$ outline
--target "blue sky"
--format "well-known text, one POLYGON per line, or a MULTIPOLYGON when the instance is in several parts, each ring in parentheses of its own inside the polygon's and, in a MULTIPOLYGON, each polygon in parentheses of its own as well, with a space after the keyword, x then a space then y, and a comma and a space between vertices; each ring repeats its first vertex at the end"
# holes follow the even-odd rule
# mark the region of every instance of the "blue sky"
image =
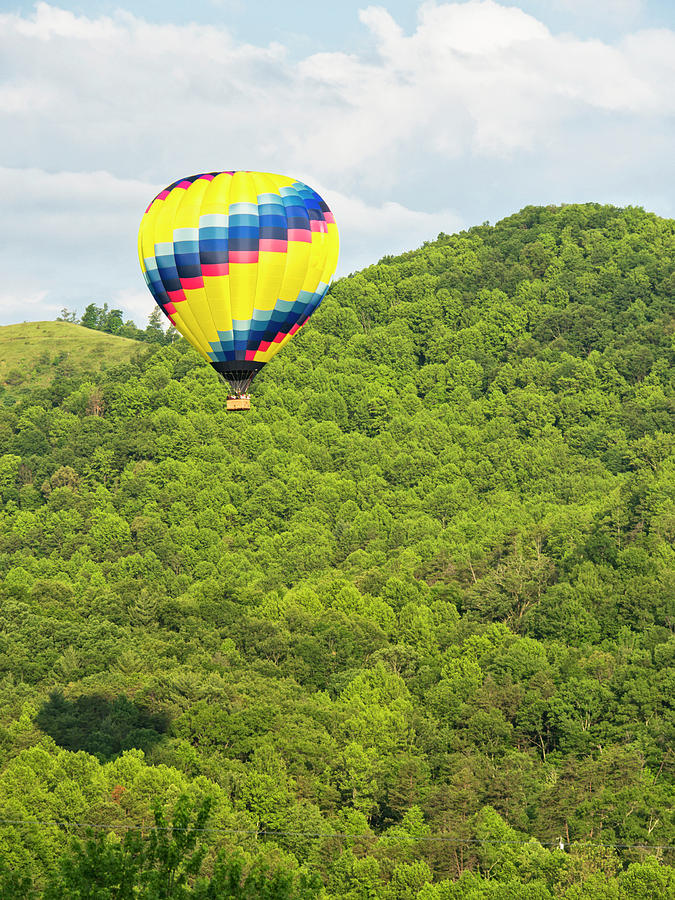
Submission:
POLYGON ((343 241, 339 273, 343 274, 447 232, 498 219, 528 204, 592 201, 640 205, 666 216, 675 216, 675 3, 664 0, 461 0, 445 2, 249 2, 242 0, 194 0, 190 4, 152 0, 136 5, 95 0, 84 3, 0 3, 0 183, 5 205, 0 237, 0 324, 55 316, 63 305, 80 310, 91 300, 116 304, 141 323, 151 308, 134 255, 139 216, 156 191, 182 175, 217 169, 246 168, 283 172, 301 178, 323 193, 335 212, 343 241))
MULTIPOLYGON (((241 40, 258 44, 280 41, 292 51, 301 54, 323 50, 338 50, 367 44, 362 29, 359 25, 357 12, 370 4, 344 0, 308 0, 304 2, 265 0, 193 0, 189 4, 178 0, 146 0, 141 4, 121 3, 110 0, 89 0, 85 2, 57 4, 62 8, 89 17, 111 15, 121 8, 125 8, 150 21, 183 24, 193 21, 227 27, 241 40)), ((606 40, 616 38, 628 29, 673 27, 675 23, 675 7, 672 0, 622 0, 611 2, 600 0, 522 0, 503 5, 515 6, 540 20, 556 33, 568 31, 606 40)), ((419 4, 411 0, 390 0, 382 4, 408 33, 415 29, 419 4)), ((33 2, 8 2, 1 0, 0 10, 30 15, 34 7, 33 2)))

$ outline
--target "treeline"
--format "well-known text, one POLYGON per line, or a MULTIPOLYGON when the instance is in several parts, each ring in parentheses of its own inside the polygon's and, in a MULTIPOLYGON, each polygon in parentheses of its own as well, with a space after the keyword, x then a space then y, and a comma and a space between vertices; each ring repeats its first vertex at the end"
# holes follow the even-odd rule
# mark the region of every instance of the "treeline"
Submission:
POLYGON ((642 211, 591 205, 526 209, 502 222, 438 240, 337 282, 311 322, 256 379, 251 413, 227 414, 218 378, 185 343, 148 345, 135 360, 86 378, 61 376, 0 409, 0 856, 40 891, 60 875, 83 821, 99 825, 107 847, 118 846, 126 828, 151 828, 158 798, 171 818, 182 794, 197 808, 211 798, 201 878, 214 876, 217 856, 242 860, 242 876, 260 871, 322 881, 314 895, 332 900, 641 899, 673 896, 675 768, 675 384, 674 367, 675 224, 642 211))
POLYGON ((152 343, 168 345, 177 341, 180 336, 172 324, 165 330, 162 323, 162 314, 159 307, 154 308, 149 317, 147 326, 143 329, 137 327, 131 319, 123 320, 123 310, 116 308, 109 309, 107 302, 100 307, 90 302, 79 319, 76 312, 63 308, 56 320, 68 322, 92 329, 119 336, 152 343))
MULTIPOLYGON (((43 890, 35 886, 32 878, 7 868, 0 859, 0 889, 3 900, 91 900, 98 897, 119 900, 315 900, 329 896, 318 874, 288 869, 277 861, 257 860, 253 862, 241 851, 212 853, 207 840, 212 799, 206 797, 197 808, 184 794, 177 800, 170 824, 159 802, 154 804, 154 822, 143 827, 132 827, 119 836, 86 827, 86 838, 76 837, 58 860, 43 890)), ((419 832, 392 836, 387 843, 388 852, 402 852, 396 843, 403 842, 405 857, 413 861, 398 866, 384 888, 367 868, 361 867, 360 877, 340 881, 341 897, 361 898, 380 897, 392 900, 472 900, 510 898, 537 900, 556 897, 620 900, 668 900, 675 891, 675 868, 663 866, 653 854, 622 867, 613 850, 584 843, 550 852, 535 841, 517 840, 494 815, 484 817, 485 834, 497 827, 499 839, 480 838, 480 859, 488 875, 467 872, 455 881, 446 880, 431 886, 432 870, 419 858, 429 837, 419 832)), ((334 842, 344 838, 355 848, 359 835, 324 835, 334 842)))
POLYGON ((104 831, 85 827, 86 838, 74 838, 71 847, 60 857, 43 890, 36 886, 30 876, 7 868, 0 859, 0 896, 5 900, 87 900, 110 898, 117 900, 271 900, 312 900, 322 892, 320 877, 290 872, 264 864, 250 866, 241 854, 219 853, 211 865, 204 865, 209 849, 203 838, 209 822, 211 801, 208 797, 195 809, 187 796, 183 795, 177 800, 171 823, 167 821, 160 802, 154 803, 154 822, 145 827, 127 829, 120 838, 111 841, 104 831))

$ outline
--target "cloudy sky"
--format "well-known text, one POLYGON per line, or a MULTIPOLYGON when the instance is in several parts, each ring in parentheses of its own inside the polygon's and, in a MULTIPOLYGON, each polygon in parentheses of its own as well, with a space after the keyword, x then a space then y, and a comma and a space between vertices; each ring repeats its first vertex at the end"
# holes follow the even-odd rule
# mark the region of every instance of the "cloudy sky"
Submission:
POLYGON ((109 302, 142 324, 152 307, 136 260, 136 232, 144 208, 161 188, 180 177, 198 172, 241 168, 279 172, 301 178, 324 195, 335 214, 343 239, 339 275, 448 232, 498 219, 526 205, 589 201, 639 205, 665 216, 675 216, 675 1, 663 0, 462 0, 458 2, 389 0, 375 6, 348 0, 151 0, 123 5, 107 0, 37 4, 0 0, 0 249, 3 277, 0 287, 0 324, 53 318, 63 306, 81 311, 88 302, 109 302))

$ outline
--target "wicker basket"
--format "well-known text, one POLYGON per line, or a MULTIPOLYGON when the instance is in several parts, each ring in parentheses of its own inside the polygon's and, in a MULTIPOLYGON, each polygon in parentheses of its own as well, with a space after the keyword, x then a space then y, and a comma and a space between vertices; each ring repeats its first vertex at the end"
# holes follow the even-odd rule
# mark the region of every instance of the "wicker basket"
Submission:
POLYGON ((246 410, 250 409, 250 399, 246 398, 240 398, 228 397, 226 403, 226 407, 228 411, 241 410, 246 410))

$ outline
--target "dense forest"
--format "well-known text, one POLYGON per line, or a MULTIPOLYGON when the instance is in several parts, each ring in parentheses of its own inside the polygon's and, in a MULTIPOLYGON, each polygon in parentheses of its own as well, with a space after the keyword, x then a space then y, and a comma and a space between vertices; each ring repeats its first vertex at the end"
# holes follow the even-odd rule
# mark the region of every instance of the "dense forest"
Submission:
POLYGON ((320 897, 326 900, 550 900, 675 898, 675 223, 641 211, 589 204, 526 209, 498 223, 446 236, 337 281, 311 321, 256 379, 249 413, 225 413, 225 387, 184 341, 140 343, 133 361, 75 376, 58 368, 48 386, 6 386, 0 394, 0 893, 7 897, 320 897))

